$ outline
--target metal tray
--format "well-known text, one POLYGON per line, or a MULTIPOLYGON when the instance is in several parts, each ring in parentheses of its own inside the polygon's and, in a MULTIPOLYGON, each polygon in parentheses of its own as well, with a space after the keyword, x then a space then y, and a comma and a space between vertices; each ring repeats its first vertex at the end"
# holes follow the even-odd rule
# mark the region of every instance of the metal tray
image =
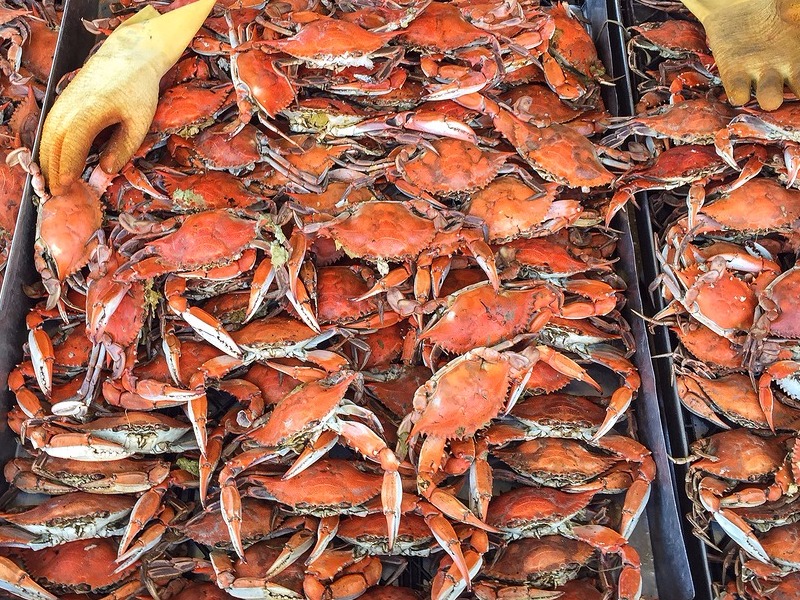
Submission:
MULTIPOLYGON (((688 456, 690 442, 709 434, 709 425, 701 419, 684 410, 678 395, 673 376, 673 364, 672 355, 676 342, 666 326, 651 327, 651 341, 657 357, 653 364, 657 379, 659 399, 666 417, 667 441, 676 457, 688 456)), ((658 224, 669 215, 654 214, 648 192, 636 194, 639 209, 636 213, 637 231, 640 242, 640 264, 647 283, 654 281, 661 272, 656 256, 657 250, 655 236, 658 224)), ((707 546, 691 533, 691 525, 683 519, 683 534, 691 564, 691 569, 698 600, 710 600, 715 597, 712 581, 720 579, 720 566, 711 562, 707 546)), ((644 22, 663 21, 674 17, 666 13, 638 4, 631 0, 623 0, 621 21, 626 27, 644 22)), ((624 68, 623 79, 629 91, 629 102, 625 114, 634 114, 634 102, 638 99, 635 76, 628 67, 626 48, 623 47, 624 68)), ((645 307, 644 314, 651 316, 663 309, 665 305, 660 293, 644 293, 645 307)), ((691 512, 691 501, 681 490, 678 501, 684 515, 691 512)), ((687 466, 682 465, 672 465, 675 475, 681 483, 685 478, 687 466)))
MULTIPOLYGON (((629 285, 625 314, 632 327, 636 342, 634 361, 640 372, 642 387, 633 406, 639 438, 652 451, 658 470, 645 516, 634 534, 634 544, 641 553, 645 580, 644 597, 665 600, 689 600, 695 597, 687 554, 682 538, 676 535, 681 527, 674 467, 669 460, 668 441, 664 434, 666 420, 659 404, 648 336, 643 322, 631 313, 643 310, 641 289, 643 269, 636 261, 641 252, 629 217, 622 212, 611 225, 621 233, 619 249, 621 275, 629 285)), ((22 358, 22 347, 26 337, 25 314, 32 304, 23 291, 23 285, 33 283, 38 277, 33 265, 33 248, 36 214, 31 198, 32 190, 27 182, 6 273, 6 283, 0 293, 0 326, 5 333, 0 344, 0 381, 5 382, 10 371, 22 358)), ((619 26, 620 9, 615 0, 586 0, 578 6, 590 22, 598 52, 610 75, 619 84, 604 90, 604 100, 612 114, 628 114, 632 106, 629 84, 625 84, 626 70, 623 34, 619 26)), ((100 12, 99 0, 67 0, 56 53, 33 154, 36 158, 43 119, 52 103, 56 84, 64 74, 81 66, 96 39, 84 29, 81 19, 94 19, 100 12)), ((4 382, 0 394, 0 461, 5 462, 14 454, 16 444, 13 433, 7 427, 5 416, 14 399, 4 382)), ((413 565, 406 576, 410 579, 417 579, 413 565)))
MULTIPOLYGON (((14 435, 7 426, 7 411, 15 399, 7 386, 8 373, 22 360, 22 349, 26 336, 25 317, 32 303, 23 291, 23 286, 34 282, 38 278, 33 261, 33 246, 35 234, 36 209, 32 201, 32 190, 29 176, 25 186, 5 273, 4 283, 0 292, 0 330, 3 334, 0 338, 0 437, 0 463, 5 464, 14 454, 16 446, 14 435)), ((94 39, 83 26, 79 17, 96 18, 97 0, 66 0, 51 74, 49 78, 33 148, 33 157, 38 155, 39 141, 45 117, 53 101, 56 86, 63 75, 81 66, 94 43, 94 39)), ((0 480, 0 490, 4 490, 7 484, 4 480, 0 480)))

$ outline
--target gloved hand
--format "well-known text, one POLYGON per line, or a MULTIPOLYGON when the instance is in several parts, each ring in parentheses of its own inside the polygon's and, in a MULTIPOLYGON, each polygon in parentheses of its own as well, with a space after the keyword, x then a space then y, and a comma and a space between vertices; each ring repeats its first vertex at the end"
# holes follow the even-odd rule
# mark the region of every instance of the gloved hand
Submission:
POLYGON ((58 194, 81 176, 93 139, 106 127, 117 125, 100 157, 100 167, 108 173, 116 173, 127 163, 144 140, 156 110, 160 79, 179 58, 214 6, 216 0, 200 0, 161 15, 150 5, 118 27, 87 62, 58 98, 49 112, 44 125, 39 156, 40 165, 51 193, 58 194))
POLYGON ((732 104, 741 105, 750 100, 751 84, 755 85, 756 97, 762 109, 773 110, 779 107, 783 100, 784 81, 800 98, 800 0, 681 0, 703 24, 729 100, 732 104))

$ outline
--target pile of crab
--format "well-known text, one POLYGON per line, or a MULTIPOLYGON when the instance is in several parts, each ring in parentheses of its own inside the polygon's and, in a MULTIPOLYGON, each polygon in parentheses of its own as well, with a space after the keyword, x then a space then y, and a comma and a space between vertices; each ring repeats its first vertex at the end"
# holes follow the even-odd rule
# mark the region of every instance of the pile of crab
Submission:
MULTIPOLYGON (((615 269, 618 233, 606 226, 616 209, 608 189, 627 156, 596 145, 608 116, 599 97, 604 74, 589 33, 567 5, 459 2, 375 3, 218 5, 180 62, 166 75, 151 132, 131 163, 110 180, 91 157, 83 180, 51 197, 35 162, 20 154, 40 199, 35 254, 41 282, 28 322, 27 359, 8 378, 17 400, 7 419, 21 441, 19 455, 4 468, 14 501, 0 515, 0 588, 36 600, 78 593, 117 598, 392 598, 518 597, 637 600, 641 594, 640 556, 627 541, 646 505, 655 467, 649 451, 629 435, 635 428, 627 411, 641 384, 630 357, 631 336, 621 313, 626 285, 615 269), (415 591, 393 586, 409 563, 416 566, 415 591)), ((132 13, 128 10, 90 26, 104 32, 132 13)))
POLYGON ((0 4, 0 286, 8 257, 24 187, 26 176, 22 169, 10 166, 15 162, 14 154, 24 148, 32 149, 57 39, 57 26, 61 19, 61 7, 51 3, 41 3, 28 0, 10 1, 3 0, 0 4))
POLYGON ((648 197, 656 224, 660 274, 653 287, 661 292, 663 308, 654 319, 672 330, 677 345, 672 363, 677 394, 692 417, 696 438, 689 451, 686 489, 694 507, 689 518, 696 534, 721 553, 726 568, 718 592, 727 599, 779 599, 799 597, 800 565, 796 540, 800 525, 800 470, 796 451, 800 421, 800 330, 798 309, 800 266, 795 262, 799 250, 800 192, 796 176, 800 167, 800 102, 791 95, 777 111, 766 113, 753 104, 737 109, 726 102, 701 25, 680 14, 664 20, 632 27, 629 49, 630 66, 640 77, 638 115, 617 121, 607 143, 615 147, 634 135, 627 148, 634 154, 650 155, 646 162, 617 181, 619 202, 642 190, 659 190, 648 197))

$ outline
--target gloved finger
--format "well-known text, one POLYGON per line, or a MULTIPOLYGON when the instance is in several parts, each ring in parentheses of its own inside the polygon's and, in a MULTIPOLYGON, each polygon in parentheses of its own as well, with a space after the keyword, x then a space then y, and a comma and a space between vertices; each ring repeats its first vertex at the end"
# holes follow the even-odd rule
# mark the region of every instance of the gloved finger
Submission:
POLYGON ((114 118, 103 114, 102 111, 91 111, 87 110, 73 119, 66 119, 54 130, 47 136, 49 141, 46 148, 44 142, 44 134, 40 157, 44 173, 51 193, 56 194, 68 187, 80 177, 85 167, 85 162, 94 139, 100 132, 114 122, 114 118))
POLYGON ((789 87, 796 97, 800 100, 800 70, 792 72, 787 78, 787 83, 789 87))
POLYGON ((768 69, 756 80, 756 97, 760 106, 764 110, 769 111, 777 109, 782 104, 783 98, 784 78, 776 69, 768 69))
POLYGON ((795 24, 800 24, 800 0, 777 0, 776 5, 780 16, 784 21, 795 24))
POLYGON ((148 116, 137 112, 137 114, 126 116, 115 128, 108 142, 100 155, 100 167, 107 173, 115 173, 121 170, 132 157, 142 144, 149 129, 152 118, 152 114, 148 116))
POLYGON ((734 105, 743 105, 749 101, 751 93, 751 80, 750 76, 743 72, 732 71, 724 74, 722 71, 720 73, 725 91, 729 102, 734 105))

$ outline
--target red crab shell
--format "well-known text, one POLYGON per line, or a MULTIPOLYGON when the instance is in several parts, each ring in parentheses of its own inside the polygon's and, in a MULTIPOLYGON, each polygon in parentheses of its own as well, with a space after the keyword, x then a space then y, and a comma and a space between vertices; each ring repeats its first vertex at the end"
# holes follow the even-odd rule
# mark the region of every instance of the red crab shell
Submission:
POLYGON ((25 174, 23 170, 17 167, 9 167, 3 159, 0 163, 0 191, 2 192, 0 208, 0 230, 4 230, 10 234, 13 233, 15 227, 20 204, 21 192, 24 186, 25 178, 25 174))
POLYGON ((396 38, 399 42, 414 48, 442 52, 452 51, 475 43, 488 40, 489 34, 467 22, 463 17, 460 11, 453 4, 438 2, 433 2, 405 28, 400 31, 396 38))
MULTIPOLYGON (((720 328, 728 330, 748 330, 753 324, 757 302, 755 294, 749 284, 735 276, 732 272, 726 270, 714 283, 700 285, 694 300, 700 312, 713 320, 720 328)), ((690 287, 703 273, 698 265, 691 265, 685 269, 675 273, 690 287)))
POLYGON ((242 218, 227 210, 214 210, 188 215, 177 230, 149 243, 146 247, 163 258, 163 262, 178 270, 189 271, 205 267, 226 264, 237 257, 256 239, 258 231, 258 221, 242 218))
MULTIPOLYGON (((183 534, 195 542, 211 548, 230 548, 231 542, 227 527, 219 510, 212 510, 207 512, 200 513, 182 526, 180 530, 183 534)), ((263 539, 273 531, 273 523, 276 516, 274 504, 252 498, 242 498, 242 525, 241 536, 245 546, 263 539)))
MULTIPOLYGON (((351 544, 355 540, 371 541, 365 538, 370 538, 380 544, 386 544, 387 536, 386 521, 383 514, 378 513, 360 517, 350 517, 342 520, 337 531, 337 536, 351 544)), ((412 544, 417 547, 424 544, 434 542, 434 536, 424 518, 414 514, 404 514, 401 519, 399 529, 395 543, 400 547, 412 544)))
POLYGON ((662 22, 645 23, 631 28, 638 33, 651 44, 657 47, 665 49, 665 53, 682 54, 694 53, 699 54, 707 54, 709 51, 704 30, 699 24, 692 21, 684 20, 669 19, 662 22))
POLYGON ((789 524, 771 528, 769 531, 759 537, 759 541, 769 557, 778 565, 790 568, 796 568, 800 561, 800 523, 789 524))
POLYGON ((718 132, 726 127, 736 113, 727 105, 705 99, 692 99, 656 109, 641 117, 634 117, 632 122, 639 122, 656 132, 664 136, 683 143, 697 143, 702 144, 711 143, 718 132))
POLYGON ((712 218, 726 228, 747 232, 754 232, 793 227, 800 218, 800 191, 785 188, 777 180, 762 177, 751 180, 715 201, 704 206, 701 213, 712 218))
POLYGON ((72 591, 85 593, 102 591, 121 581, 134 570, 135 566, 130 566, 115 574, 117 551, 116 543, 107 538, 97 538, 70 542, 35 552, 26 549, 17 551, 25 569, 37 583, 56 592, 72 591))
POLYGON ((235 170, 251 168, 262 159, 259 149, 260 132, 252 125, 245 125, 237 134, 232 137, 225 132, 226 123, 220 123, 205 129, 189 141, 175 135, 169 136, 166 148, 179 164, 186 166, 202 166, 213 169, 220 170, 228 169, 235 170))
POLYGON ((369 201, 373 198, 373 194, 367 187, 352 189, 344 202, 344 193, 350 188, 350 184, 343 182, 331 181, 323 193, 307 193, 287 192, 288 196, 304 207, 319 212, 331 214, 336 214, 342 210, 341 203, 345 206, 354 205, 369 201))
POLYGON ((315 20, 303 25, 297 34, 289 38, 267 42, 264 45, 274 48, 299 59, 313 61, 323 62, 331 57, 343 56, 353 60, 368 56, 383 47, 391 36, 381 35, 367 31, 355 24, 342 20, 324 17, 317 14, 315 20))
POLYGON ((586 507, 594 496, 594 491, 579 493, 568 493, 554 488, 536 487, 522 487, 501 494, 490 501, 487 517, 487 523, 498 528, 513 528, 533 522, 556 523, 571 517, 586 507))
POLYGON ((566 3, 556 3, 546 11, 554 20, 556 29, 550 41, 550 51, 566 66, 588 78, 593 78, 604 73, 603 65, 599 60, 594 42, 579 20, 572 15, 566 3))
POLYGON ((494 178, 512 153, 483 150, 471 142, 449 138, 441 138, 431 142, 435 152, 426 147, 416 156, 401 166, 404 178, 426 191, 436 194, 446 194, 469 191, 483 188, 494 178))
POLYGON ((693 320, 688 323, 672 328, 678 337, 682 345, 695 357, 707 363, 729 369, 742 369, 743 356, 741 347, 714 332, 710 329, 693 320))
POLYGON ((535 286, 529 289, 502 289, 497 293, 487 281, 466 288, 446 298, 446 308, 437 321, 423 332, 419 339, 428 340, 450 352, 463 353, 479 346, 493 346, 527 330, 538 314, 548 314, 558 311, 562 297, 554 288, 546 285, 535 286))
POLYGON ((317 318, 320 323, 338 323, 345 324, 377 311, 378 307, 375 298, 369 298, 357 302, 351 299, 364 295, 371 287, 357 271, 355 267, 334 266, 317 269, 317 318))
POLYGON ((440 290, 439 296, 442 297, 451 295, 465 288, 483 281, 487 281, 486 275, 481 269, 473 268, 462 268, 458 269, 451 269, 440 290))
POLYGON ((412 404, 414 392, 430 378, 430 370, 424 366, 399 367, 396 372, 386 374, 385 380, 369 380, 365 382, 366 389, 384 406, 396 415, 401 416, 409 413, 413 408, 412 404))
POLYGON ((294 389, 302 383, 298 380, 293 378, 272 368, 256 362, 251 365, 247 373, 241 378, 253 384, 260 389, 264 400, 267 405, 275 404, 281 399, 287 395, 294 389))
POLYGON ((512 449, 503 449, 495 451, 496 455, 517 471, 534 476, 547 485, 558 487, 588 480, 604 472, 617 462, 613 457, 605 456, 591 451, 577 440, 564 438, 542 438, 527 441, 512 449))
POLYGON ((529 84, 514 87, 502 96, 504 102, 514 107, 515 114, 522 119, 536 126, 545 127, 555 123, 566 123, 580 116, 581 112, 568 106, 557 95, 546 86, 538 84, 529 84))
POLYGON ((535 423, 556 426, 563 424, 571 426, 577 429, 586 429, 599 427, 605 418, 606 412, 602 407, 585 397, 559 393, 551 393, 542 395, 531 396, 518 402, 510 414, 522 422, 535 423))
POLYGON ((547 364, 540 361, 534 365, 531 375, 525 387, 526 392, 534 394, 548 394, 562 389, 571 383, 572 379, 568 376, 557 371, 547 364))
POLYGON ((234 89, 230 83, 214 87, 209 87, 197 81, 191 81, 178 84, 164 91, 160 96, 156 111, 151 126, 151 131, 164 134, 181 133, 195 133, 205 125, 211 125, 213 121, 213 116, 226 102, 234 89), (195 132, 190 130, 195 126, 195 132))
POLYGON ((330 414, 344 397, 345 393, 356 377, 356 372, 337 372, 325 379, 307 383, 297 388, 277 403, 267 423, 261 428, 251 432, 248 436, 256 441, 262 446, 277 447, 313 424, 317 423, 330 414))
POLYGON ((261 195, 251 192, 239 178, 225 171, 208 171, 192 175, 173 175, 163 172, 159 172, 165 188, 173 201, 173 209, 179 212, 199 212, 210 210, 228 208, 245 208, 265 199, 261 195))
POLYGON ((737 481, 761 481, 776 472, 784 462, 786 452, 779 438, 771 437, 762 437, 744 428, 740 428, 721 432, 694 442, 690 448, 693 454, 704 457, 692 464, 691 470, 699 470, 726 479, 737 481))
MULTIPOLYGON (((490 242, 501 242, 520 237, 528 237, 546 230, 543 225, 556 199, 560 186, 552 183, 543 185, 544 193, 536 191, 515 177, 500 177, 491 182, 488 186, 472 195, 466 213, 482 219, 487 223, 490 242)), ((564 219, 575 221, 583 211, 579 201, 571 201, 567 207, 569 216, 564 219)))
POLYGON ((422 398, 424 407, 410 434, 411 439, 424 435, 445 439, 468 438, 484 427, 502 411, 513 383, 522 375, 521 366, 528 366, 526 357, 518 355, 502 354, 488 348, 476 348, 438 371, 429 381, 416 392, 414 401, 415 411, 420 404, 417 399, 422 398))
POLYGON ((594 549, 586 543, 555 535, 538 538, 526 538, 508 544, 502 559, 485 569, 484 573, 487 577, 504 581, 524 583, 528 582, 547 581, 549 576, 567 571, 575 572, 590 561, 594 554, 594 549))
POLYGON ((265 113, 271 118, 275 118, 280 112, 288 107, 295 98, 295 91, 290 81, 260 49, 253 49, 238 54, 236 58, 236 64, 240 78, 245 83, 252 98, 265 113))
POLYGON ((170 600, 228 600, 232 597, 213 583, 209 582, 192 582, 189 586, 185 588, 175 596, 171 596, 170 600))
POLYGON ((800 269, 794 268, 781 277, 775 284, 769 287, 768 296, 769 302, 775 304, 778 315, 770 321, 769 329, 773 335, 795 339, 800 337, 800 320, 798 314, 797 302, 800 297, 800 269))
POLYGON ((59 372, 59 366, 68 369, 75 367, 83 367, 87 365, 92 346, 92 342, 86 337, 85 333, 76 327, 61 343, 54 345, 54 352, 55 358, 54 363, 55 367, 55 372, 59 372))
MULTIPOLYGON (((323 511, 327 508, 333 510, 332 514, 344 514, 346 509, 358 507, 380 495, 383 476, 360 470, 350 460, 323 458, 288 480, 284 480, 277 476, 253 476, 248 481, 256 481, 272 497, 278 502, 295 510, 312 509, 323 511)), ((251 489, 251 493, 258 494, 257 489, 251 489)), ((385 531, 385 518, 380 515, 383 519, 385 531)))
POLYGON ((79 181, 75 183, 63 193, 50 198, 39 205, 38 226, 39 237, 56 264, 57 277, 62 280, 85 266, 97 245, 96 233, 102 224, 103 212, 99 194, 83 182, 79 181))
POLYGON ((394 261, 415 257, 428 248, 436 235, 436 225, 430 220, 412 213, 404 203, 377 201, 362 204, 355 208, 350 217, 319 233, 332 237, 350 256, 359 256, 373 260, 381 258, 394 261))
POLYGON ((291 345, 296 342, 313 338, 317 335, 311 328, 297 320, 282 316, 278 316, 267 319, 261 319, 252 321, 240 329, 230 334, 236 343, 242 346, 250 346, 291 345))

